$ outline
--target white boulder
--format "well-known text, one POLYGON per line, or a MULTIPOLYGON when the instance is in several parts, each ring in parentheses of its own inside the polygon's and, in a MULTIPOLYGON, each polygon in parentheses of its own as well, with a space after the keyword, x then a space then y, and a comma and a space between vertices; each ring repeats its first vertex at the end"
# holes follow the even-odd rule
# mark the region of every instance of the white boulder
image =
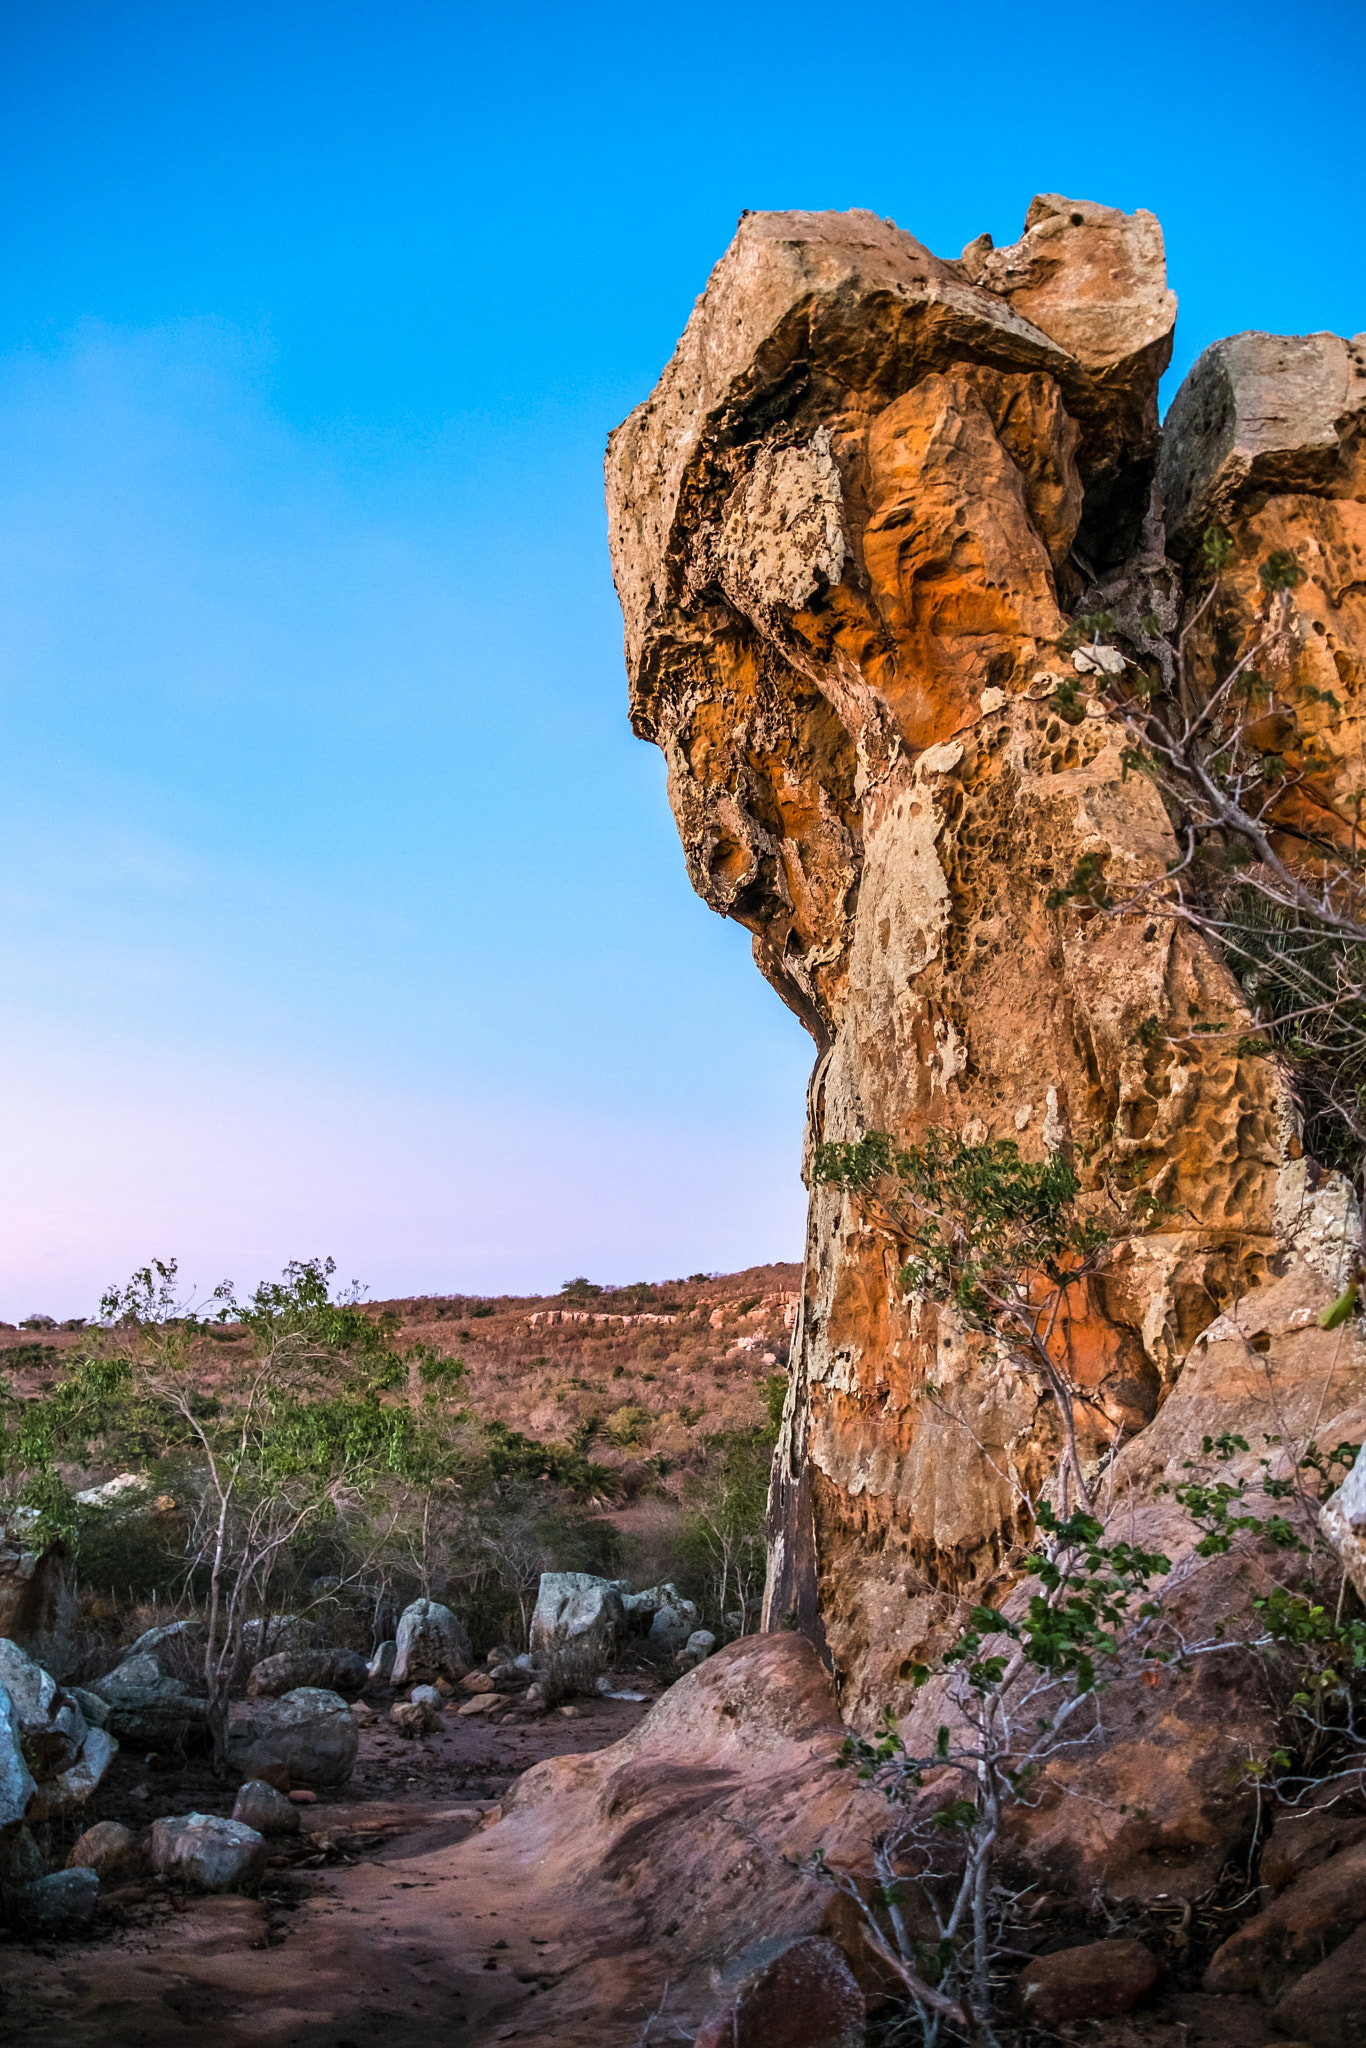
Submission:
POLYGON ((388 1680, 392 1674, 397 1654, 397 1643, 392 1640, 387 1640, 377 1646, 367 1665, 367 1676, 370 1681, 375 1682, 388 1680))
POLYGON ((152 1827, 152 1863, 158 1875, 167 1876, 208 1891, 220 1892, 244 1888, 258 1881, 265 1867, 267 1848, 264 1837, 253 1828, 220 1816, 195 1813, 157 1820, 152 1827))
POLYGON ((653 1653, 672 1654, 683 1648, 689 1637, 698 1627, 698 1609, 692 1601, 678 1597, 674 1601, 660 1606, 653 1616, 646 1638, 646 1647, 653 1653))
POLYGON ((420 1598, 404 1610, 398 1625, 395 1657, 389 1679, 396 1688, 441 1677, 457 1682, 475 1662, 465 1627, 451 1610, 437 1602, 420 1598))
POLYGON ((613 1582, 585 1573, 542 1573, 530 1634, 531 1653, 539 1659, 568 1654, 588 1660, 610 1661, 625 1629, 625 1611, 620 1590, 613 1582))
POLYGON ((0 1683, 0 1831, 22 1821, 36 1786, 21 1749, 19 1717, 7 1688, 0 1683))
POLYGON ((231 1819, 262 1835, 299 1833, 301 1826, 300 1808, 275 1788, 261 1780, 248 1780, 238 1788, 231 1819))
POLYGON ((338 1694, 321 1688, 301 1687, 256 1708, 250 1719, 234 1730, 230 1750, 232 1761, 248 1777, 261 1777, 266 1772, 286 1772, 292 1786, 330 1786, 344 1782, 352 1773, 358 1748, 358 1729, 347 1703, 338 1694))

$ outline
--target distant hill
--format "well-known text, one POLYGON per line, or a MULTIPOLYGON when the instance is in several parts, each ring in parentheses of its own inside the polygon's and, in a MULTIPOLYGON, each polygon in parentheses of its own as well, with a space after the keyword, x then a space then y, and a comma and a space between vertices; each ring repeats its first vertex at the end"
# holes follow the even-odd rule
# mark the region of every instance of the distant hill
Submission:
MULTIPOLYGON (((700 1465, 706 1437, 766 1422, 772 1385, 786 1372, 802 1268, 795 1262, 752 1267, 739 1272, 604 1290, 586 1283, 542 1297, 419 1296, 366 1304, 377 1312, 389 1308, 401 1318, 400 1347, 420 1341, 466 1362, 462 1399, 474 1413, 544 1442, 574 1444, 630 1484, 654 1471, 700 1465)), ((30 1327, 0 1326, 0 1370, 16 1394, 31 1398, 52 1381, 67 1353, 89 1342, 89 1333, 73 1326, 30 1327)), ((206 1347, 206 1386, 230 1378, 236 1325, 226 1325, 206 1347)))

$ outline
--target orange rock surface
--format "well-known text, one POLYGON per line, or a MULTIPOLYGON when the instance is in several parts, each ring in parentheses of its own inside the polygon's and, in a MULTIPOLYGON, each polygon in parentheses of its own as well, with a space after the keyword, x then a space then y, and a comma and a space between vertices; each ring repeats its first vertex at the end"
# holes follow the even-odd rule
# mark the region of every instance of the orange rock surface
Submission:
MULTIPOLYGON (((1346 813, 1363 781, 1358 718, 1366 650, 1362 348, 1333 338, 1240 337, 1201 358, 1160 435, 1156 394, 1176 318, 1156 219, 1050 195, 1034 200, 1019 244, 995 251, 985 236, 948 262, 868 212, 743 216, 654 392, 611 437, 606 485, 635 731, 659 744, 692 881, 707 903, 751 930, 756 964, 813 1035, 807 1145, 883 1129, 908 1142, 930 1125, 1069 1157, 1116 1242, 1063 1331, 1088 1456, 1122 1434, 1115 1511, 1149 1513, 1169 1470, 1162 1422, 1198 1359, 1206 1428, 1247 1405, 1228 1345, 1196 1346, 1210 1324, 1242 1332, 1274 1277, 1311 1321, 1346 1256, 1348 1191, 1304 1160, 1296 1106, 1276 1064, 1229 1032, 1202 1040, 1192 1024, 1249 1014, 1229 968, 1195 932, 1156 916, 1102 917, 1048 900, 1084 854, 1099 855, 1116 896, 1165 871, 1177 841, 1153 783, 1124 769, 1124 734, 1096 698, 1078 723, 1060 715, 1057 682, 1078 680, 1058 643, 1075 611, 1096 602, 1177 625, 1196 582, 1191 540, 1215 517, 1233 534, 1236 566, 1192 653, 1205 676, 1247 639, 1266 551, 1292 545, 1309 571, 1293 665, 1335 698, 1277 744, 1317 747, 1322 800, 1346 813), (1169 558, 1155 483, 1159 460, 1175 523, 1169 558)), ((909 1667, 938 1648, 964 1597, 1001 1596, 1003 1562, 1023 1533, 1019 1481, 1036 1494, 1057 1462, 1057 1421, 1040 1390, 897 1282, 898 1254, 841 1192, 814 1185, 788 1409, 775 1480, 768 1622, 797 1624, 831 1661, 846 1718, 863 1727, 910 1705, 909 1667)), ((1264 1723, 1189 1681, 1085 1768, 1118 1788, 1126 1739, 1149 1779, 1151 1826, 1079 1816, 1056 1825, 1091 1870, 1140 1890, 1162 1886, 1173 1862, 1216 1868, 1245 1817, 1227 1776, 1229 1746, 1256 1747, 1264 1723)), ((1291 1376, 1303 1359, 1323 1426, 1366 1392, 1366 1368, 1354 1333, 1310 1364, 1302 1322, 1259 1331, 1255 1356, 1291 1376)), ((1192 1529, 1166 1515, 1176 1571, 1192 1572, 1192 1529)), ((1227 1611, 1216 1573, 1207 1577, 1210 1613, 1227 1611)))

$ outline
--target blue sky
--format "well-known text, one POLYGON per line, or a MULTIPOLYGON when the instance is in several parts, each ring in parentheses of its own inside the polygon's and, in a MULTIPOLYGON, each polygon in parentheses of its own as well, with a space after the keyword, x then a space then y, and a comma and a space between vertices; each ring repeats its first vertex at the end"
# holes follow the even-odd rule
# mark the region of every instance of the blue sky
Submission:
POLYGON ((45 5, 0 6, 0 1192, 0 1317, 88 1312, 103 1285, 151 1255, 176 1254, 193 1282, 252 1281, 292 1256, 328 1252, 377 1292, 552 1288, 577 1271, 616 1282, 800 1255, 804 1198, 797 1175, 808 1041, 752 968, 746 934, 707 913, 689 891, 655 752, 631 737, 600 495, 605 433, 651 386, 742 208, 872 206, 948 255, 984 228, 1011 241, 1036 189, 1156 210, 1182 306, 1174 381, 1207 342, 1230 331, 1364 328, 1361 6, 918 6, 475 7, 407 4, 45 5))

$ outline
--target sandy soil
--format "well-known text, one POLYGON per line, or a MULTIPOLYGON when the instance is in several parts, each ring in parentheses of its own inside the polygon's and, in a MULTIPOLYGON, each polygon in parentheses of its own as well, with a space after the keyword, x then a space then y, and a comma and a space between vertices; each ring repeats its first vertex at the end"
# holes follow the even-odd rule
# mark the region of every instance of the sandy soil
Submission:
MULTIPOLYGON (((497 1817, 499 1795, 530 1765, 546 1757, 595 1750, 621 1739, 649 1710, 644 1703, 594 1700, 537 1720, 494 1725, 448 1712, 434 1737, 405 1742, 382 1722, 362 1732, 360 1757, 343 1799, 324 1796, 304 1810, 305 1836, 275 1858, 258 1898, 181 1895, 149 1877, 107 1888, 91 1936, 34 1945, 10 1936, 0 1946, 0 2036, 39 2048, 149 2048, 194 2043, 203 2048, 431 2048, 435 2042, 537 2039, 535 1999, 556 1977, 557 1936, 526 1926, 515 1899, 480 1881, 467 1856, 456 1871, 449 1853, 497 1817)), ((82 1820, 117 1818, 144 1828, 158 1816, 188 1810, 230 1812, 234 1790, 196 1763, 174 1769, 121 1753, 82 1820)))

